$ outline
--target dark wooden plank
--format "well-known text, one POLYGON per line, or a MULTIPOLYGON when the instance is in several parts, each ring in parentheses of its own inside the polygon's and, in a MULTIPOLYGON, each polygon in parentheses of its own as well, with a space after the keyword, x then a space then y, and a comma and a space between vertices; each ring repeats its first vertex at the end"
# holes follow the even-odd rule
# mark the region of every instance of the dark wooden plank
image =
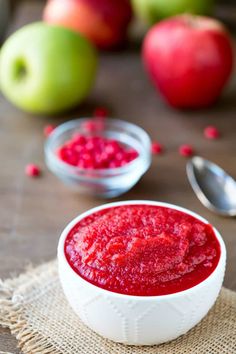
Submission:
POLYGON ((5 352, 8 353, 20 354, 20 350, 17 349, 17 342, 15 338, 9 333, 9 330, 1 328, 0 333, 0 354, 5 353, 5 352))
MULTIPOLYGON (((182 205, 203 215, 222 232, 228 249, 228 264, 224 285, 236 291, 236 270, 235 266, 236 252, 236 224, 234 219, 224 219, 210 213, 198 202, 188 183, 185 172, 185 160, 179 156, 177 151, 180 144, 190 142, 195 146, 197 153, 218 163, 236 177, 235 153, 236 149, 235 137, 236 125, 236 102, 235 98, 236 82, 234 77, 221 101, 213 109, 193 112, 182 112, 171 110, 163 103, 149 83, 143 70, 137 44, 122 52, 102 54, 97 83, 89 99, 77 110, 64 116, 54 118, 36 117, 23 113, 12 106, 2 97, 0 97, 0 159, 2 166, 0 176, 0 256, 1 262, 0 277, 5 278, 23 271, 28 263, 38 264, 55 257, 58 238, 63 227, 80 212, 102 203, 103 201, 75 194, 70 191, 48 172, 44 164, 43 147, 44 138, 42 132, 45 122, 53 122, 57 124, 67 119, 90 114, 96 105, 104 105, 111 109, 114 116, 129 120, 143 126, 153 138, 157 138, 166 145, 167 153, 154 159, 151 169, 134 189, 119 199, 150 199, 166 201, 182 205), (31 161, 39 163, 44 171, 42 178, 35 180, 29 180, 24 175, 24 165, 31 161), (205 125, 216 124, 223 133, 222 139, 214 142, 203 139, 202 131, 205 125)), ((10 32, 27 23, 40 19, 43 4, 39 1, 24 1, 21 8, 17 11, 10 32)), ((8 331, 0 329, 0 351, 8 351, 17 353, 15 340, 10 336, 8 331)))

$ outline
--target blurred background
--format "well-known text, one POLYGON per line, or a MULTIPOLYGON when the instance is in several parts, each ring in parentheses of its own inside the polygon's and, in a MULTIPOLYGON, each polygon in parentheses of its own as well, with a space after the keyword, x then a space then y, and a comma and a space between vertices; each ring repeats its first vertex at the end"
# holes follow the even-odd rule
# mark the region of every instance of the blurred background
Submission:
MULTIPOLYGON (((216 2, 213 15, 218 18, 224 22, 234 31, 236 31, 236 4, 235 0, 216 0, 216 2)), ((16 9, 24 0, 0 0, 0 35, 1 41, 7 28, 8 22, 16 9)), ((32 2, 45 2, 45 0, 32 0, 32 2)))
MULTIPOLYGON (((220 98, 208 107, 200 107, 184 110, 174 108, 165 101, 160 93, 151 83, 143 64, 141 53, 142 40, 146 32, 138 19, 133 27, 132 37, 117 51, 98 48, 96 56, 88 44, 84 55, 78 39, 78 52, 74 53, 74 36, 69 34, 67 43, 71 47, 67 52, 62 45, 48 56, 52 43, 59 43, 63 30, 56 31, 55 36, 58 40, 53 41, 47 25, 40 26, 38 34, 26 29, 23 35, 19 30, 27 24, 41 20, 47 2, 43 0, 0 0, 0 38, 1 46, 0 77, 2 93, 0 97, 0 159, 2 166, 0 176, 0 257, 1 261, 0 278, 6 278, 23 271, 28 263, 35 265, 55 258, 58 238, 64 226, 78 214, 106 202, 92 195, 83 195, 72 191, 50 172, 45 163, 44 146, 50 132, 57 126, 69 120, 81 117, 94 117, 93 112, 119 118, 140 126, 147 132, 154 143, 153 147, 152 164, 140 182, 132 189, 121 197, 115 197, 114 201, 122 200, 143 199, 159 200, 183 206, 197 212, 208 220, 222 233, 228 249, 228 266, 224 285, 236 291, 236 270, 235 266, 236 252, 235 242, 236 226, 235 219, 223 218, 211 212, 199 202, 192 190, 186 176, 186 158, 195 153, 216 163, 236 178, 235 148, 236 120, 236 80, 235 71, 228 72, 229 80, 220 98), (74 75, 68 75, 67 82, 72 88, 64 90, 63 95, 70 91, 71 95, 93 76, 93 85, 82 103, 80 91, 74 102, 65 102, 65 108, 60 106, 63 100, 53 95, 59 87, 57 78, 61 84, 60 75, 69 64, 65 55, 70 50, 79 62, 80 56, 90 58, 91 68, 86 67, 88 60, 72 68, 76 74, 79 70, 78 81, 74 84, 74 75), (27 75, 27 59, 22 61, 22 50, 29 47, 29 63, 32 58, 40 58, 44 75, 39 72, 33 86, 41 89, 42 81, 46 82, 44 92, 24 89, 24 80, 27 75), (55 79, 54 89, 47 87, 48 71, 53 71, 58 62, 58 75, 52 75, 51 82, 55 79), (42 29, 47 32, 47 41, 35 41, 44 33, 42 29), (94 75, 95 57, 99 57, 97 74, 94 75), (54 98, 54 106, 48 107, 48 96, 54 98), (16 65, 9 68, 10 58, 16 65), (19 81, 12 79, 12 72, 17 76, 19 81), (52 57, 50 64, 47 57, 52 57)), ((216 0, 211 15, 224 23, 229 30, 231 36, 225 35, 226 39, 235 50, 236 16, 236 0, 216 0)), ((0 336, 7 352, 17 353, 16 344, 6 330, 0 329, 0 336)), ((221 69, 235 61, 235 53, 224 58, 226 50, 221 50, 223 61, 221 69)), ((202 86, 196 88, 193 97, 205 89, 203 72, 201 79, 202 86)), ((214 74, 213 84, 211 88, 214 92, 214 82, 218 80, 214 74)), ((124 14, 126 27, 130 19, 124 14)), ((103 25, 98 30, 103 36, 103 25)), ((116 40, 117 30, 111 40, 116 40)), ((210 50, 209 57, 215 59, 210 50)), ((167 46, 172 42, 165 39, 167 46)), ((221 80, 221 74, 219 69, 218 79, 221 80)), ((98 14, 96 9, 90 15, 98 14)), ((201 0, 192 0, 197 4, 201 0)), ((61 0, 54 0, 58 5, 61 0)), ((56 11, 49 11, 52 16, 56 11)), ((64 81, 61 90, 65 88, 64 81)), ((175 59, 171 65, 175 66, 175 59)))

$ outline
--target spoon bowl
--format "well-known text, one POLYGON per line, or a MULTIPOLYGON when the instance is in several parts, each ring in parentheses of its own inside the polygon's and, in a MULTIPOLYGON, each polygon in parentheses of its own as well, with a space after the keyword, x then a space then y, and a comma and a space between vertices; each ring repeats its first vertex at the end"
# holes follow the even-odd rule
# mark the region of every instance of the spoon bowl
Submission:
POLYGON ((190 160, 187 164, 187 175, 190 183, 195 193, 204 206, 205 206, 212 211, 221 215, 228 216, 236 216, 236 181, 221 168, 217 165, 201 157, 196 156, 190 160))

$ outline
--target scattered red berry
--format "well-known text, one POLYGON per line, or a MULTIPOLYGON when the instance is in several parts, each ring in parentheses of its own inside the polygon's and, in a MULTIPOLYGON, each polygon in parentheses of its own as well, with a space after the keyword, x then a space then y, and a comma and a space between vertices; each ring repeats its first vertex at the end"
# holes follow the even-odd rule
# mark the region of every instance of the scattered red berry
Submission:
POLYGON ((99 136, 88 136, 77 133, 72 136, 73 137, 57 150, 57 156, 63 161, 71 165, 86 169, 102 169, 115 168, 123 166, 132 161, 138 157, 138 153, 137 151, 122 144, 119 141, 99 136))
POLYGON ((104 128, 104 122, 100 119, 98 119, 94 118, 96 119, 91 119, 84 122, 82 126, 82 127, 85 131, 90 133, 94 133, 98 131, 102 131, 104 128))
POLYGON ((220 133, 218 129, 214 126, 207 126, 204 130, 204 136, 208 139, 216 139, 220 137, 220 133))
POLYGON ((25 170, 25 174, 30 177, 37 177, 41 174, 41 170, 40 169, 37 165, 33 164, 28 164, 27 166, 26 164, 25 170))
POLYGON ((152 154, 157 155, 162 153, 163 151, 163 145, 157 142, 153 142, 152 145, 151 149, 152 153, 152 154))
POLYGON ((44 128, 44 135, 47 137, 53 132, 56 127, 57 126, 51 125, 46 125, 44 128))
POLYGON ((108 117, 108 110, 106 108, 102 107, 97 107, 94 111, 93 116, 96 118, 104 118, 108 117))
POLYGON ((179 153, 181 156, 188 157, 192 156, 194 152, 193 147, 190 145, 184 144, 186 145, 181 145, 179 148, 179 153))

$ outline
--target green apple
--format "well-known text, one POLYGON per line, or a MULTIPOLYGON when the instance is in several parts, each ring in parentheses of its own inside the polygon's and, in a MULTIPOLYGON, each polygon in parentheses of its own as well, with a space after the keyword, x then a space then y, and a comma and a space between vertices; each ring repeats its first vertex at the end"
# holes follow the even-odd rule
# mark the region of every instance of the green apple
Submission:
POLYGON ((214 0, 132 0, 134 10, 139 17, 149 24, 152 24, 164 18, 172 16, 183 13, 199 14, 202 15, 210 13, 214 3, 214 0))
POLYGON ((18 107, 28 112, 39 114, 54 114, 70 108, 78 104, 88 95, 95 78, 97 63, 97 56, 94 48, 87 39, 72 31, 58 26, 52 26, 39 22, 23 27, 8 38, 1 49, 0 58, 0 86, 3 93, 10 101, 18 107))

